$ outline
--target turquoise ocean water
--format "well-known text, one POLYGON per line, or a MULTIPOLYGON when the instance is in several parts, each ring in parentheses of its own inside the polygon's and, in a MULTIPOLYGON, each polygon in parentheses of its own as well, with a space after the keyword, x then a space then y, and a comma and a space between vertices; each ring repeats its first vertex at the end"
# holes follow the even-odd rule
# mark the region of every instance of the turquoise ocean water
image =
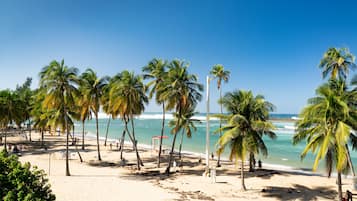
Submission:
MULTIPOLYGON (((274 140, 268 138, 264 138, 269 153, 268 157, 258 156, 256 160, 261 159, 263 163, 282 168, 292 168, 300 170, 308 170, 312 168, 314 157, 310 152, 302 162, 300 159, 300 154, 305 146, 305 143, 301 143, 295 146, 292 145, 292 138, 294 134, 294 122, 281 122, 277 120, 273 124, 278 128, 274 131, 278 137, 274 140)), ((162 115, 159 113, 146 113, 135 119, 135 133, 139 144, 151 145, 152 136, 160 135, 162 120, 161 121, 162 115)), ((196 124, 197 131, 193 133, 191 138, 184 137, 183 148, 184 151, 193 152, 201 154, 205 154, 206 130, 206 118, 205 114, 201 114, 194 117, 203 121, 196 124)), ((121 136, 124 126, 124 125, 120 119, 111 120, 108 134, 108 138, 112 141, 118 140, 121 136)), ((213 133, 219 128, 219 121, 214 119, 210 121, 210 152, 215 152, 216 143, 218 139, 218 135, 213 133)), ((170 133, 171 128, 167 126, 169 121, 172 119, 172 115, 168 114, 165 123, 165 134, 169 138, 162 141, 166 148, 170 148, 172 141, 172 136, 170 133)), ((86 122, 85 127, 87 137, 95 137, 95 120, 93 119, 86 122)), ((108 120, 107 118, 99 118, 99 133, 101 137, 105 137, 106 128, 108 120)), ((271 116, 278 119, 281 118, 292 118, 297 115, 283 114, 274 114, 271 116)), ((351 152, 352 160, 354 164, 357 164, 357 153, 352 151, 351 152)), ((323 173, 324 167, 323 161, 321 162, 319 166, 319 171, 323 173)), ((76 124, 76 130, 81 131, 81 125, 78 121, 76 124)), ((180 137, 179 135, 176 142, 176 148, 178 149, 180 137)), ((226 150, 222 157, 228 158, 228 150, 226 150)), ((125 141, 129 141, 128 137, 125 141)))

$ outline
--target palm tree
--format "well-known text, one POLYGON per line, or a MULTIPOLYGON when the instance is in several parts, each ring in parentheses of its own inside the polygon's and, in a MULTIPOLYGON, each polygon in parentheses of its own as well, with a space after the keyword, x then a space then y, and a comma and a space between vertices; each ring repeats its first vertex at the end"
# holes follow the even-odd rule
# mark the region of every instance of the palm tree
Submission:
POLYGON ((321 159, 325 158, 326 162, 326 169, 329 177, 330 176, 334 165, 338 174, 337 179, 339 200, 342 200, 341 173, 346 170, 352 165, 348 161, 348 149, 347 144, 349 139, 353 140, 352 144, 356 149, 356 142, 354 138, 350 138, 352 135, 352 129, 356 123, 356 108, 351 105, 350 94, 346 92, 346 83, 342 80, 331 79, 328 83, 321 85, 316 91, 316 97, 309 99, 308 103, 309 105, 304 108, 300 114, 300 119, 297 123, 297 128, 296 133, 293 138, 293 143, 296 144, 306 139, 306 146, 301 155, 302 160, 310 150, 311 152, 316 154, 313 170, 316 170, 321 159))
POLYGON ((184 134, 186 134, 187 138, 191 138, 192 134, 192 130, 195 131, 197 130, 195 126, 195 123, 200 123, 201 121, 197 119, 195 119, 191 118, 198 112, 194 112, 194 108, 190 105, 188 105, 188 106, 182 109, 182 111, 181 116, 178 116, 178 113, 174 113, 174 119, 169 122, 169 126, 174 128, 171 131, 172 134, 177 133, 181 130, 181 138, 179 148, 179 160, 181 165, 182 165, 181 154, 182 147, 184 134), (180 124, 177 123, 179 122, 180 124))
MULTIPOLYGON (((167 79, 164 80, 163 87, 158 90, 158 93, 160 93, 161 100, 167 100, 166 110, 170 110, 175 108, 175 112, 176 112, 178 116, 182 116, 183 108, 188 107, 190 104, 194 109, 197 103, 197 102, 201 100, 202 95, 201 95, 200 91, 203 91, 203 86, 197 82, 197 78, 195 75, 189 74, 187 70, 189 65, 186 62, 178 60, 173 60, 168 67, 168 74, 167 79)), ((173 157, 174 148, 178 130, 174 134, 169 160, 168 166, 166 170, 166 174, 170 175, 170 170, 173 157)), ((179 118, 176 127, 181 124, 179 118)))
POLYGON ((108 145, 107 144, 107 140, 108 134, 110 123, 111 118, 110 105, 110 84, 112 79, 109 79, 109 81, 108 85, 104 88, 102 98, 101 100, 102 106, 103 111, 107 114, 109 114, 109 117, 107 122, 106 133, 105 137, 104 146, 108 145))
POLYGON ((149 93, 149 98, 152 98, 153 94, 156 93, 156 97, 155 99, 157 104, 162 104, 162 111, 163 115, 161 132, 160 139, 158 156, 157 167, 160 168, 160 163, 162 148, 162 142, 164 133, 165 121, 165 99, 164 101, 160 95, 160 87, 164 87, 162 85, 167 75, 166 69, 167 65, 167 62, 160 59, 153 59, 153 60, 149 62, 147 66, 143 67, 143 69, 142 69, 145 74, 143 76, 144 79, 152 79, 147 85, 147 87, 151 87, 151 89, 149 93))
POLYGON ((95 72, 91 69, 89 68, 80 76, 83 83, 81 86, 82 87, 81 89, 83 93, 83 98, 87 100, 87 105, 88 103, 91 112, 93 112, 96 120, 96 128, 97 144, 98 160, 101 161, 100 149, 99 138, 98 115, 101 103, 101 98, 103 95, 105 86, 107 85, 109 79, 110 78, 106 77, 99 78, 95 72))
POLYGON ((349 72, 349 69, 353 69, 352 70, 357 68, 356 64, 354 63, 355 59, 355 57, 351 54, 347 48, 329 48, 321 60, 319 66, 321 68, 323 68, 323 78, 327 77, 327 75, 331 73, 331 78, 333 79, 337 79, 337 75, 340 79, 346 79, 347 76, 349 72))
POLYGON ((73 67, 68 67, 64 64, 64 60, 60 61, 62 62, 53 61, 47 66, 42 69, 40 73, 40 87, 45 90, 46 96, 43 102, 44 108, 50 110, 56 110, 55 115, 52 125, 62 125, 62 130, 66 130, 66 176, 70 176, 68 154, 69 153, 68 148, 69 133, 70 131, 69 124, 74 122, 72 122, 69 109, 75 105, 74 97, 78 92, 76 86, 78 83, 77 72, 78 74, 78 69, 73 67))
POLYGON ((134 116, 139 115, 145 110, 145 106, 148 102, 148 98, 145 94, 145 87, 142 81, 142 77, 129 72, 125 70, 126 71, 121 72, 119 76, 120 78, 117 82, 113 83, 113 87, 112 87, 110 92, 112 109, 111 109, 114 114, 119 114, 125 124, 125 129, 133 144, 134 149, 136 153, 137 159, 137 165, 139 171, 140 169, 140 165, 143 165, 142 161, 141 161, 137 147, 137 143, 135 135, 134 116), (128 128, 128 123, 131 122, 132 131, 130 132, 128 128))
POLYGON ((21 120, 20 118, 21 123, 27 121, 28 121, 29 131, 29 138, 30 142, 32 141, 31 130, 31 114, 30 114, 32 109, 33 103, 32 96, 33 98, 33 92, 30 87, 32 82, 32 78, 27 78, 25 82, 20 86, 17 86, 15 91, 19 96, 20 101, 19 102, 21 105, 22 109, 21 120))
POLYGON ((267 148, 263 140, 264 134, 273 139, 276 137, 274 132, 271 132, 274 128, 273 124, 268 121, 269 112, 273 111, 274 107, 271 103, 265 100, 263 96, 259 95, 254 97, 251 91, 245 91, 241 90, 227 93, 225 95, 220 101, 230 114, 224 117, 228 120, 227 125, 223 126, 220 130, 224 131, 224 134, 218 139, 218 154, 221 154, 228 143, 230 146, 230 160, 235 159, 236 163, 240 158, 241 162, 241 168, 242 190, 246 189, 244 181, 244 163, 246 155, 257 154, 262 153, 265 157, 268 153, 267 148))
MULTIPOLYGON (((211 72, 210 70, 210 74, 214 76, 217 80, 217 87, 219 91, 220 97, 221 100, 222 98, 222 89, 221 85, 223 80, 226 84, 228 82, 230 74, 230 72, 225 70, 222 64, 217 64, 213 66, 211 72)), ((217 166, 218 167, 220 167, 220 155, 218 155, 217 166)), ((223 113, 223 106, 224 105, 220 104, 220 110, 221 116, 223 113)), ((220 119, 220 128, 222 127, 222 120, 220 119)), ((222 133, 220 129, 219 134, 219 137, 221 137, 222 133)))
POLYGON ((17 93, 14 92, 9 90, 2 90, 4 91, 0 91, 0 120, 1 127, 3 127, 5 132, 4 133, 4 150, 7 151, 7 131, 8 125, 14 123, 12 122, 17 122, 18 127, 20 122, 21 124, 22 112, 23 114, 23 109, 21 106, 20 99, 17 93))

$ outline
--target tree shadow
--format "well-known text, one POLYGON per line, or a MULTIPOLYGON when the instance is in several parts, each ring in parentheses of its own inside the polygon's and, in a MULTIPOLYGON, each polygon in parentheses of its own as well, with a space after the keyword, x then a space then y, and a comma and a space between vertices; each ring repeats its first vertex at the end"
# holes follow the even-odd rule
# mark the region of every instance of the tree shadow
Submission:
POLYGON ((262 190, 262 193, 263 197, 273 197, 277 199, 282 201, 291 200, 298 200, 296 199, 307 201, 314 200, 318 200, 318 198, 330 199, 332 200, 336 197, 337 193, 335 190, 331 190, 331 189, 327 187, 323 187, 309 188, 305 186, 297 184, 293 184, 295 185, 292 187, 284 187, 270 186, 262 190))

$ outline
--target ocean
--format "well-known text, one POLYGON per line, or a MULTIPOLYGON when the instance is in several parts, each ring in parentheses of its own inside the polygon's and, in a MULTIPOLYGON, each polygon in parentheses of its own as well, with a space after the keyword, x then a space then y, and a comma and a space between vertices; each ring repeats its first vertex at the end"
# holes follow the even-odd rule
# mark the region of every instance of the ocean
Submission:
MULTIPOLYGON (((297 145, 292 145, 292 139, 295 127, 294 122, 284 121, 278 119, 287 119, 296 118, 297 115, 291 114, 272 114, 271 116, 274 120, 273 124, 278 128, 274 131, 278 137, 274 140, 264 136, 265 143, 268 149, 268 156, 266 157, 260 155, 256 157, 257 162, 260 159, 264 164, 281 169, 285 169, 301 171, 310 171, 313 165, 314 159, 314 155, 310 153, 302 160, 300 158, 300 154, 305 146, 305 141, 297 145)), ((162 113, 144 113, 135 119, 135 134, 139 144, 146 145, 151 148, 152 137, 160 135, 162 120, 162 113)), ((206 118, 205 114, 200 114, 194 117, 202 122, 196 124, 197 130, 193 132, 191 138, 184 137, 182 151, 201 154, 204 160, 206 137, 206 118)), ((111 120, 108 132, 108 137, 109 143, 113 143, 121 137, 124 126, 123 122, 119 119, 111 120)), ((212 118, 210 120, 210 151, 215 154, 216 146, 219 136, 213 133, 219 128, 219 120, 212 118)), ((171 128, 168 127, 168 123, 172 118, 172 114, 166 114, 165 129, 165 134, 168 138, 163 140, 164 148, 169 149, 171 146, 173 136, 170 132, 171 128)), ((95 119, 86 121, 85 127, 86 137, 95 137, 95 119)), ((99 121, 99 133, 101 138, 105 139, 106 129, 108 119, 105 115, 101 115, 99 121)), ((81 136, 82 126, 80 122, 76 122, 76 135, 81 136)), ((353 163, 357 165, 357 153, 350 150, 353 163)), ((321 161, 317 172, 324 173, 325 168, 324 161, 321 161)), ((227 148, 221 157, 227 159, 230 151, 227 148)), ((175 148, 178 150, 181 134, 177 138, 175 148)), ((130 140, 126 135, 126 141, 130 140)))

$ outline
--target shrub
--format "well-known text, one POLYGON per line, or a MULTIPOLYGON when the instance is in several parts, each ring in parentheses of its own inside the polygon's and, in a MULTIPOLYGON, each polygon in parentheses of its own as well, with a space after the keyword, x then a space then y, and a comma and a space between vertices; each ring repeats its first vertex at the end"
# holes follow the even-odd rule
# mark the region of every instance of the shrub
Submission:
POLYGON ((1 200, 8 201, 13 201, 17 200, 26 201, 50 201, 55 200, 55 196, 50 188, 50 184, 48 184, 48 179, 45 178, 45 174, 43 170, 39 170, 35 165, 32 169, 30 163, 21 164, 18 160, 17 156, 13 155, 10 155, 3 150, 0 154, 0 196, 1 200))

